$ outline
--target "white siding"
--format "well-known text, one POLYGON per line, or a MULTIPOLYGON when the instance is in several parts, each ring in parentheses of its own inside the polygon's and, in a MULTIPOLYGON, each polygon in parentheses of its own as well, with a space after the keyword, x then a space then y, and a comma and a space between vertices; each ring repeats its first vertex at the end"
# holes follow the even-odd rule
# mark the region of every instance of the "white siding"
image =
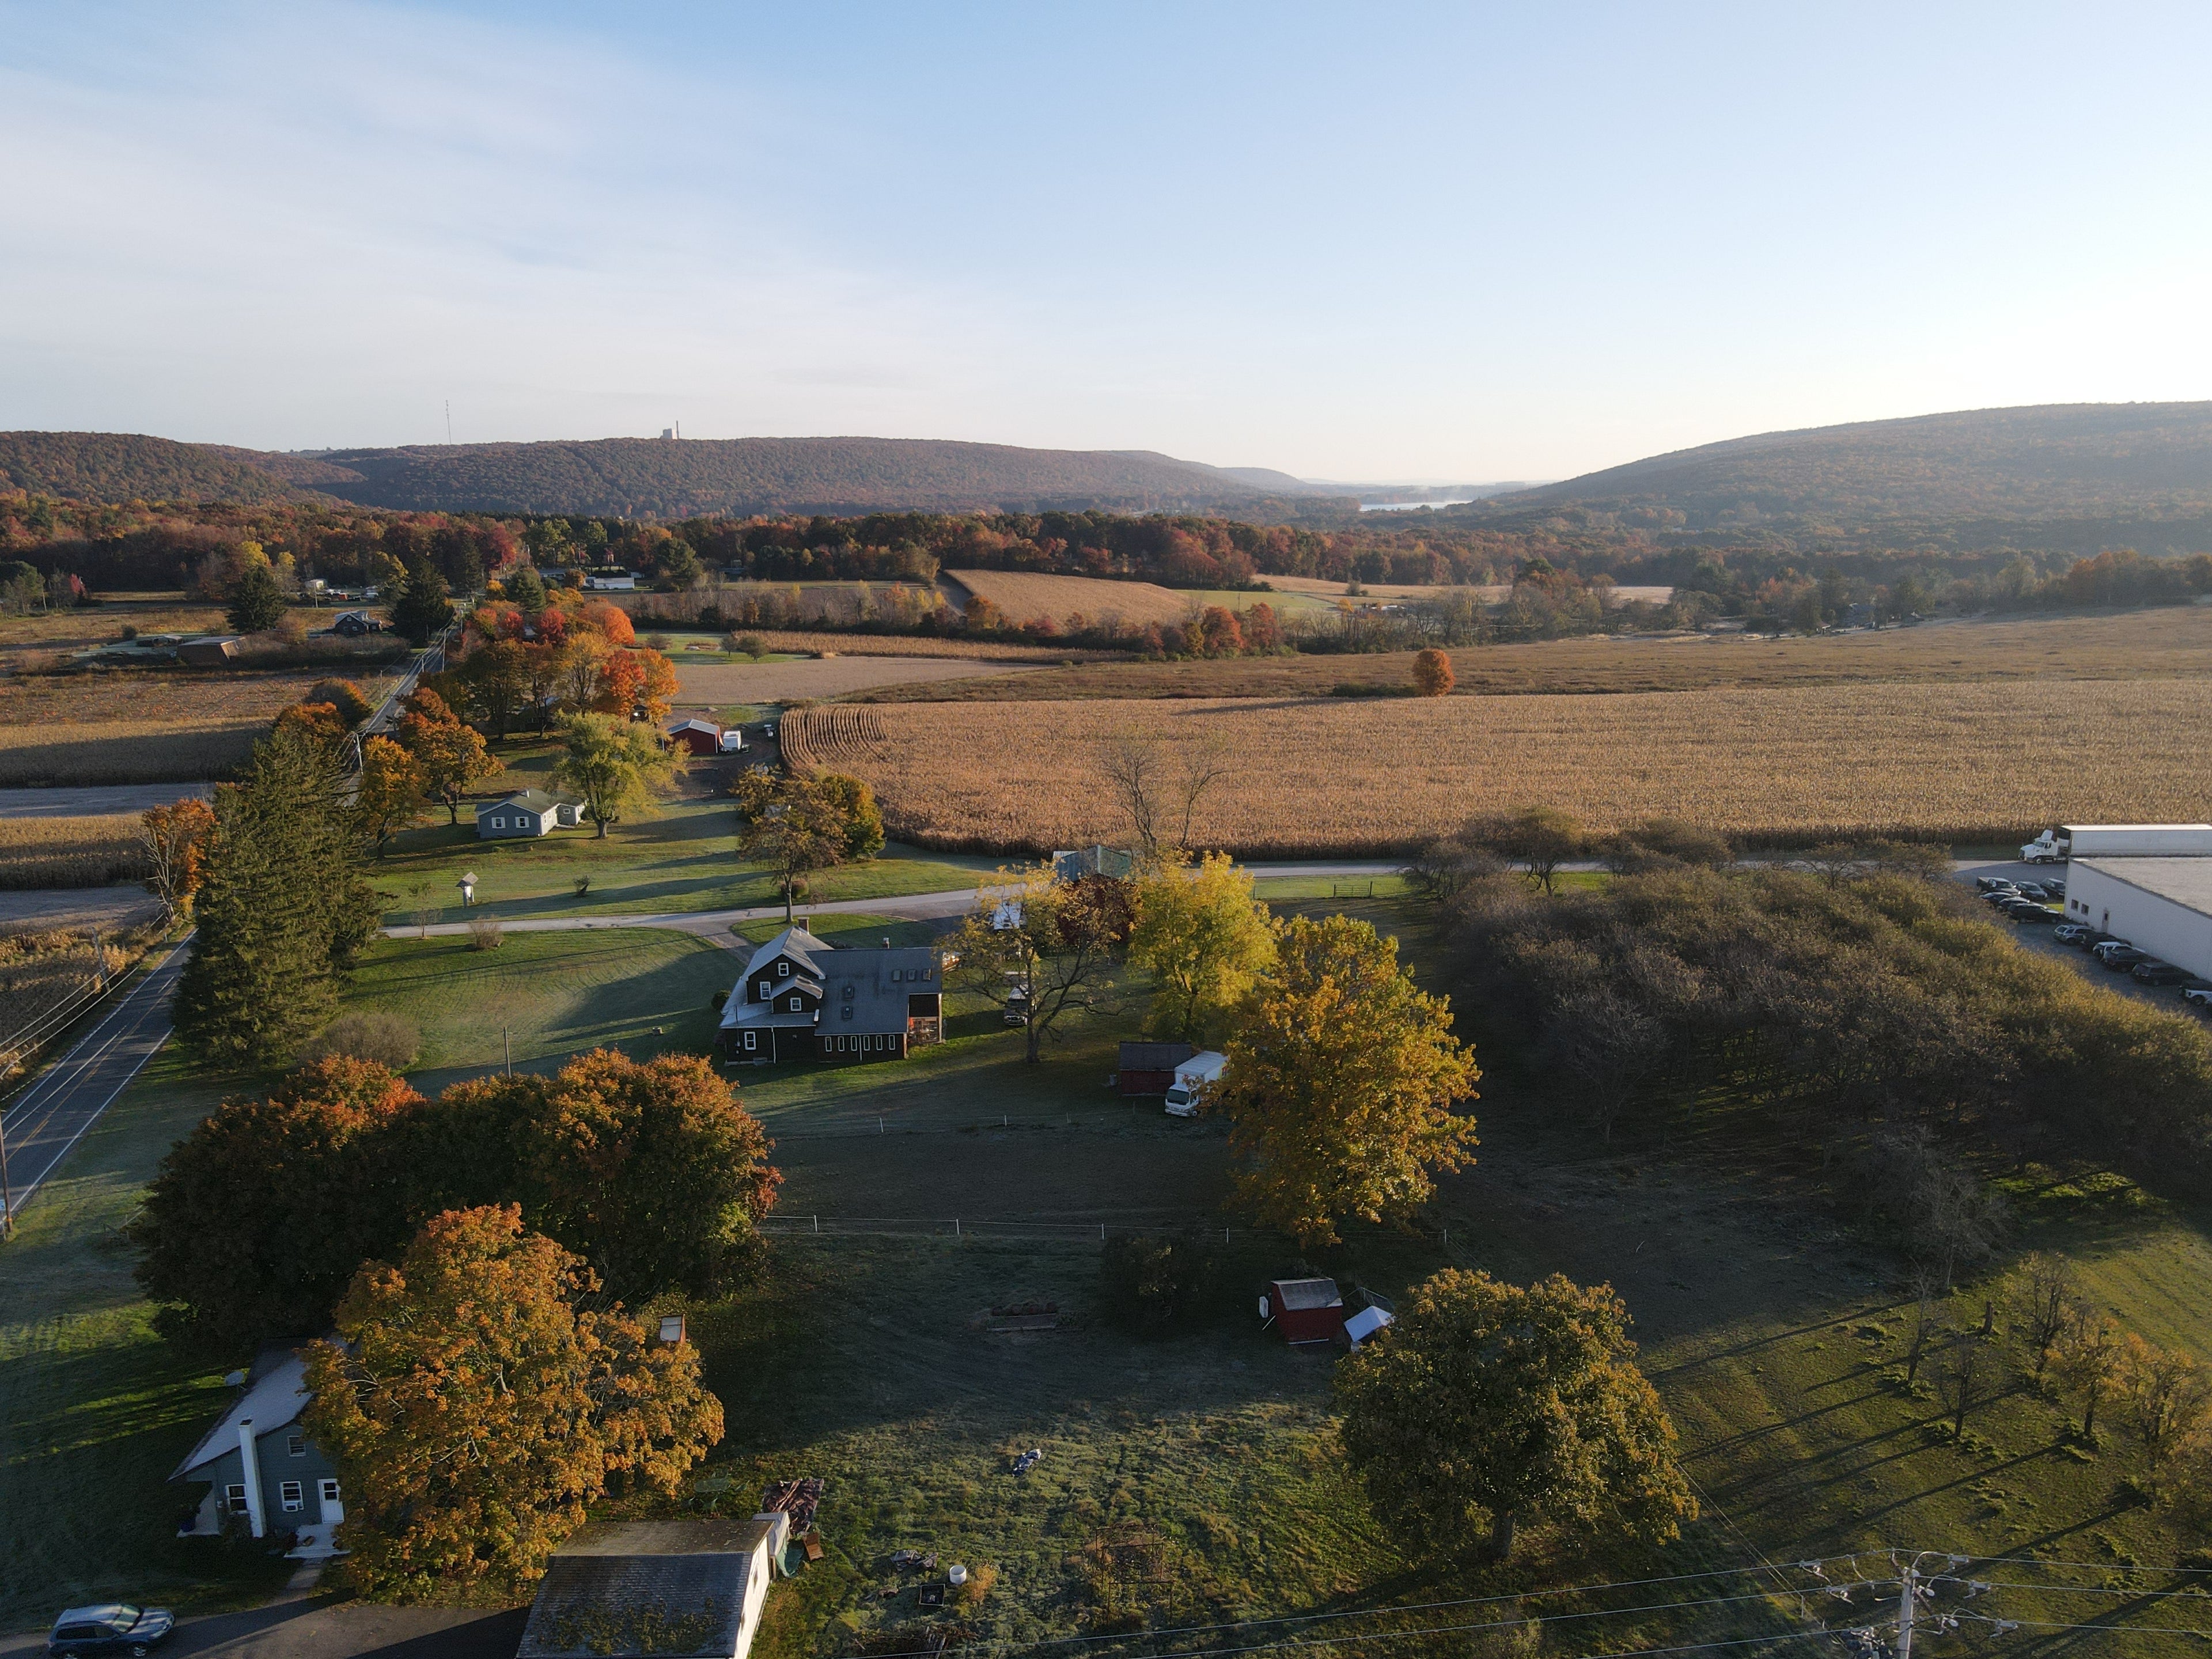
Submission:
POLYGON ((2068 870, 2067 912, 2069 917, 2125 939, 2138 948, 2203 977, 2212 978, 2212 916, 2131 884, 2117 874, 2078 862, 2068 870))

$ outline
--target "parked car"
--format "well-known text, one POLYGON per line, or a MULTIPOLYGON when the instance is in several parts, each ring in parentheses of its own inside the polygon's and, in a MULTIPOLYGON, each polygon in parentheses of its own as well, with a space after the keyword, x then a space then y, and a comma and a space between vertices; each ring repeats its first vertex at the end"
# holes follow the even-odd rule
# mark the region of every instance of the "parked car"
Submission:
POLYGON ((46 1643, 51 1656, 130 1655, 132 1659, 142 1659, 173 1632, 174 1619, 169 1610, 118 1603, 67 1609, 58 1618, 46 1643))
POLYGON ((2015 922, 2046 924, 2056 924, 2061 920, 2058 911, 2028 901, 2008 908, 2007 913, 2015 922))
POLYGON ((2199 983, 2184 986, 2180 991, 2185 1000, 2203 1010, 2212 1012, 2212 983, 2199 983))
POLYGON ((2108 936, 2090 945, 2091 952, 2101 960, 2110 952, 2118 950, 2131 948, 2127 941, 2116 936, 2108 936))
POLYGON ((1985 875, 1976 878, 1977 890, 1984 895, 2001 887, 2008 888, 2015 885, 2009 878, 1985 875))
POLYGON ((2006 905, 2019 901, 2022 896, 2015 888, 2004 888, 1993 890, 1981 896, 1994 908, 2002 908, 2006 905))
POLYGON ((2042 884, 2029 882, 2018 884, 2016 890, 2024 896, 2039 903, 2051 902, 2056 896, 2042 884))
POLYGON ((2116 936, 2095 928, 2089 928, 2087 932, 2070 942, 2093 951, 2097 945, 2107 943, 2124 943, 2116 936))
POLYGON ((2061 942, 2071 945, 2086 943, 2094 931, 2087 923, 2062 921, 2053 930, 2053 938, 2061 942))
POLYGON ((2138 964, 2155 960, 2148 953, 2129 946, 2101 952, 2099 959, 2107 969, 2118 972, 2130 971, 2138 964))
POLYGON ((2136 964, 2130 969, 2131 977, 2143 984, 2155 986, 2180 985, 2196 977, 2190 971, 2175 964, 2152 958, 2136 964))

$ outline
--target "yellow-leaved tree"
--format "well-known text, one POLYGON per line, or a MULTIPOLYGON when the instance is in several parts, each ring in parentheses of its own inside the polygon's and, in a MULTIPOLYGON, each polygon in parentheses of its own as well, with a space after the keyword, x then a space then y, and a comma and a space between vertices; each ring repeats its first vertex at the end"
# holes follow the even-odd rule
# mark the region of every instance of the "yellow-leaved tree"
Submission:
POLYGON ((1274 924, 1275 965, 1250 996, 1227 1046, 1225 1073, 1210 1091, 1210 1109, 1226 1112, 1240 1166, 1233 1176, 1237 1200, 1261 1224, 1287 1231, 1309 1248, 1338 1243, 1337 1222, 1351 1216, 1377 1222, 1407 1217, 1431 1194, 1433 1171, 1453 1171, 1473 1161, 1475 1123, 1451 1109, 1474 1097, 1480 1074, 1471 1050, 1451 1036, 1449 1001, 1420 991, 1397 960, 1397 940, 1379 937, 1370 923, 1338 915, 1320 919, 1293 917, 1274 924))
POLYGON ((1129 960, 1153 975, 1156 983, 1149 1023, 1155 1034, 1198 1042, 1214 1036, 1274 958, 1274 940, 1266 906, 1254 897, 1252 877, 1225 854, 1206 854, 1194 867, 1185 854, 1173 849, 1162 852, 1133 882, 1134 925, 1130 939, 1129 960))
POLYGON ((696 1352, 687 1344, 661 1345, 619 1307, 589 1310, 597 1282, 580 1258, 524 1228, 516 1205, 448 1211, 425 1223, 397 1264, 364 1263, 335 1314, 342 1344, 322 1340, 309 1350, 307 1431, 337 1467, 346 1503, 344 1576, 362 1594, 389 1599, 524 1589, 610 1485, 673 1496, 685 1472, 723 1435, 721 1404, 701 1386, 696 1352))
POLYGON ((428 805, 428 779, 421 762, 397 742, 381 735, 373 735, 364 741, 355 808, 357 820, 380 859, 395 833, 422 822, 428 805))

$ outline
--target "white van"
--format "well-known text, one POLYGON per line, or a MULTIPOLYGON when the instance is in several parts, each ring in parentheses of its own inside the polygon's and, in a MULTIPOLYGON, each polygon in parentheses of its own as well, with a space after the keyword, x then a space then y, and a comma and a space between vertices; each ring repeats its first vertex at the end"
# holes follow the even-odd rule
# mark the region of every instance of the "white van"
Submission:
POLYGON ((1176 1067, 1173 1084, 1165 1095, 1165 1110, 1168 1115, 1186 1118, 1196 1115, 1206 1088, 1221 1077, 1227 1063, 1224 1055, 1216 1051, 1204 1051, 1189 1058, 1176 1067))

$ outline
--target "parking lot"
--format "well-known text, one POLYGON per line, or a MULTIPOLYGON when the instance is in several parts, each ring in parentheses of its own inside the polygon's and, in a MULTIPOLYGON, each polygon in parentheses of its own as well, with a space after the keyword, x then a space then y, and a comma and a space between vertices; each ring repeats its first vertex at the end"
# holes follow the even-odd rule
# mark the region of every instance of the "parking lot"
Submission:
MULTIPOLYGON (((2051 924, 2012 922, 2000 913, 1991 911, 1990 920, 2008 929, 2024 947, 2064 960, 2092 982, 2170 1012, 2197 1012, 2175 987, 2154 987, 2140 984, 2127 973, 2106 969, 2087 949, 2063 944, 2053 938, 2051 924)), ((1997 861, 1978 864, 1958 863, 1954 877, 1972 890, 1982 877, 2000 878, 2017 884, 2060 882, 2066 879, 2066 865, 2030 865, 2017 861, 1997 861)))

